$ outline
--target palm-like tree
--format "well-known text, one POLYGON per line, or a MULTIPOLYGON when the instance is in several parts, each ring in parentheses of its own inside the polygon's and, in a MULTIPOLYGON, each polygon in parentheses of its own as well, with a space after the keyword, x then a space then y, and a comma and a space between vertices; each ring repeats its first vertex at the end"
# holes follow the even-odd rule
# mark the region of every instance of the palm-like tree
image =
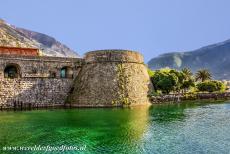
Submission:
POLYGON ((191 79, 193 74, 189 68, 184 68, 181 70, 184 75, 185 79, 187 80, 191 79))
POLYGON ((205 69, 202 69, 198 70, 195 76, 195 80, 197 81, 200 80, 203 82, 207 80, 210 80, 212 77, 211 72, 210 74, 209 70, 205 69))

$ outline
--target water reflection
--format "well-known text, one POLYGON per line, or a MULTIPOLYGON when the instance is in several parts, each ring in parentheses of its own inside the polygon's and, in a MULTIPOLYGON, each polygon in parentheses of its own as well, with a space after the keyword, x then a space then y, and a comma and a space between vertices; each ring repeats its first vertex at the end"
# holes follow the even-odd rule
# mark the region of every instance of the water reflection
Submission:
POLYGON ((82 109, 60 110, 43 110, 23 112, 0 112, 0 148, 7 145, 16 146, 23 146, 44 145, 57 146, 61 145, 72 146, 87 145, 87 150, 82 153, 173 153, 229 153, 230 149, 230 121, 229 123, 230 116, 229 103, 215 104, 205 104, 202 102, 196 102, 194 103, 173 104, 163 105, 157 105, 120 109, 82 109))
POLYGON ((15 146, 50 145, 50 146, 65 145, 73 145, 77 146, 82 145, 86 145, 89 153, 99 153, 130 152, 131 148, 135 154, 135 148, 142 138, 144 133, 147 129, 148 125, 149 111, 149 106, 143 106, 143 107, 124 109, 82 109, 60 110, 47 111, 46 110, 23 112, 9 112, 6 114, 0 112, 0 146, 10 145, 15 146))
POLYGON ((191 103, 187 103, 169 104, 156 104, 152 105, 149 109, 149 113, 151 118, 151 121, 153 121, 157 123, 173 122, 176 121, 182 121, 186 118, 186 114, 184 113, 186 109, 191 108, 196 108, 201 105, 203 105, 196 102, 189 102, 191 103))

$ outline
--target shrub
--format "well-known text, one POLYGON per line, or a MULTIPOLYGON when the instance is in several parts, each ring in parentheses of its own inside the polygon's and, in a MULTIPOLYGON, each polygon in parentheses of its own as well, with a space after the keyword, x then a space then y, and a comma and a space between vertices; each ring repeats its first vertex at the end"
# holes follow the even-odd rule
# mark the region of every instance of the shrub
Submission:
POLYGON ((158 96, 162 95, 162 92, 159 90, 155 91, 152 91, 149 95, 149 97, 154 96, 158 96))
POLYGON ((147 70, 150 77, 154 76, 154 71, 153 71, 150 69, 147 70))
POLYGON ((201 82, 196 85, 198 90, 204 92, 204 91, 211 92, 220 91, 224 91, 226 88, 225 84, 220 81, 210 80, 212 81, 207 81, 201 82))

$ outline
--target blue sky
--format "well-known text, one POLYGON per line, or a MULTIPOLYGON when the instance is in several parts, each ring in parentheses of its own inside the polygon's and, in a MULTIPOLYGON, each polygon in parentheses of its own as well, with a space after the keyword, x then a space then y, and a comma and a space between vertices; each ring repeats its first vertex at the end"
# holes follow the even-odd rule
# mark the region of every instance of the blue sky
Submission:
POLYGON ((44 33, 54 37, 76 51, 81 55, 88 51, 100 49, 127 49, 139 51, 145 56, 145 62, 158 55, 167 52, 193 50, 206 45, 230 39, 230 0, 1 0, 0 18, 2 18, 8 22, 17 26, 44 33))

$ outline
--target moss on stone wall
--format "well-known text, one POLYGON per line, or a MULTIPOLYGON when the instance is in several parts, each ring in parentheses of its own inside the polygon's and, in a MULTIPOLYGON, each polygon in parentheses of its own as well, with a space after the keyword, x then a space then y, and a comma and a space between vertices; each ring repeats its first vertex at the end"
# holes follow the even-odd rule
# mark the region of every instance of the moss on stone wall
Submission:
POLYGON ((85 61, 79 74, 74 83, 74 90, 69 96, 66 102, 73 106, 84 107, 100 107, 129 106, 133 106, 147 104, 150 102, 147 96, 151 88, 151 84, 147 70, 146 66, 143 63, 143 57, 139 53, 130 51, 122 50, 101 50, 103 51, 90 52, 84 57, 85 61))
POLYGON ((119 90, 118 93, 119 97, 115 100, 112 101, 112 104, 117 106, 118 104, 122 104, 120 105, 125 106, 130 105, 130 103, 128 95, 128 91, 127 89, 130 79, 126 69, 127 69, 121 62, 119 65, 118 63, 116 67, 117 77, 117 82, 119 90))
POLYGON ((8 55, 0 56, 0 105, 9 106, 16 100, 32 103, 52 104, 52 103, 64 105, 64 101, 72 106, 85 107, 99 107, 130 106, 147 104, 149 101, 147 95, 149 91, 149 85, 151 84, 146 67, 143 63, 143 57, 138 52, 116 50, 89 52, 84 59, 50 57, 41 56, 33 57, 25 57, 21 56, 16 57, 8 55), (12 80, 6 79, 4 77, 4 69, 8 63, 13 63, 20 66, 20 78, 12 80), (70 66, 73 68, 75 81, 66 79, 60 79, 60 69, 65 66, 70 66), (51 78, 49 74, 56 73, 56 78, 51 78))

